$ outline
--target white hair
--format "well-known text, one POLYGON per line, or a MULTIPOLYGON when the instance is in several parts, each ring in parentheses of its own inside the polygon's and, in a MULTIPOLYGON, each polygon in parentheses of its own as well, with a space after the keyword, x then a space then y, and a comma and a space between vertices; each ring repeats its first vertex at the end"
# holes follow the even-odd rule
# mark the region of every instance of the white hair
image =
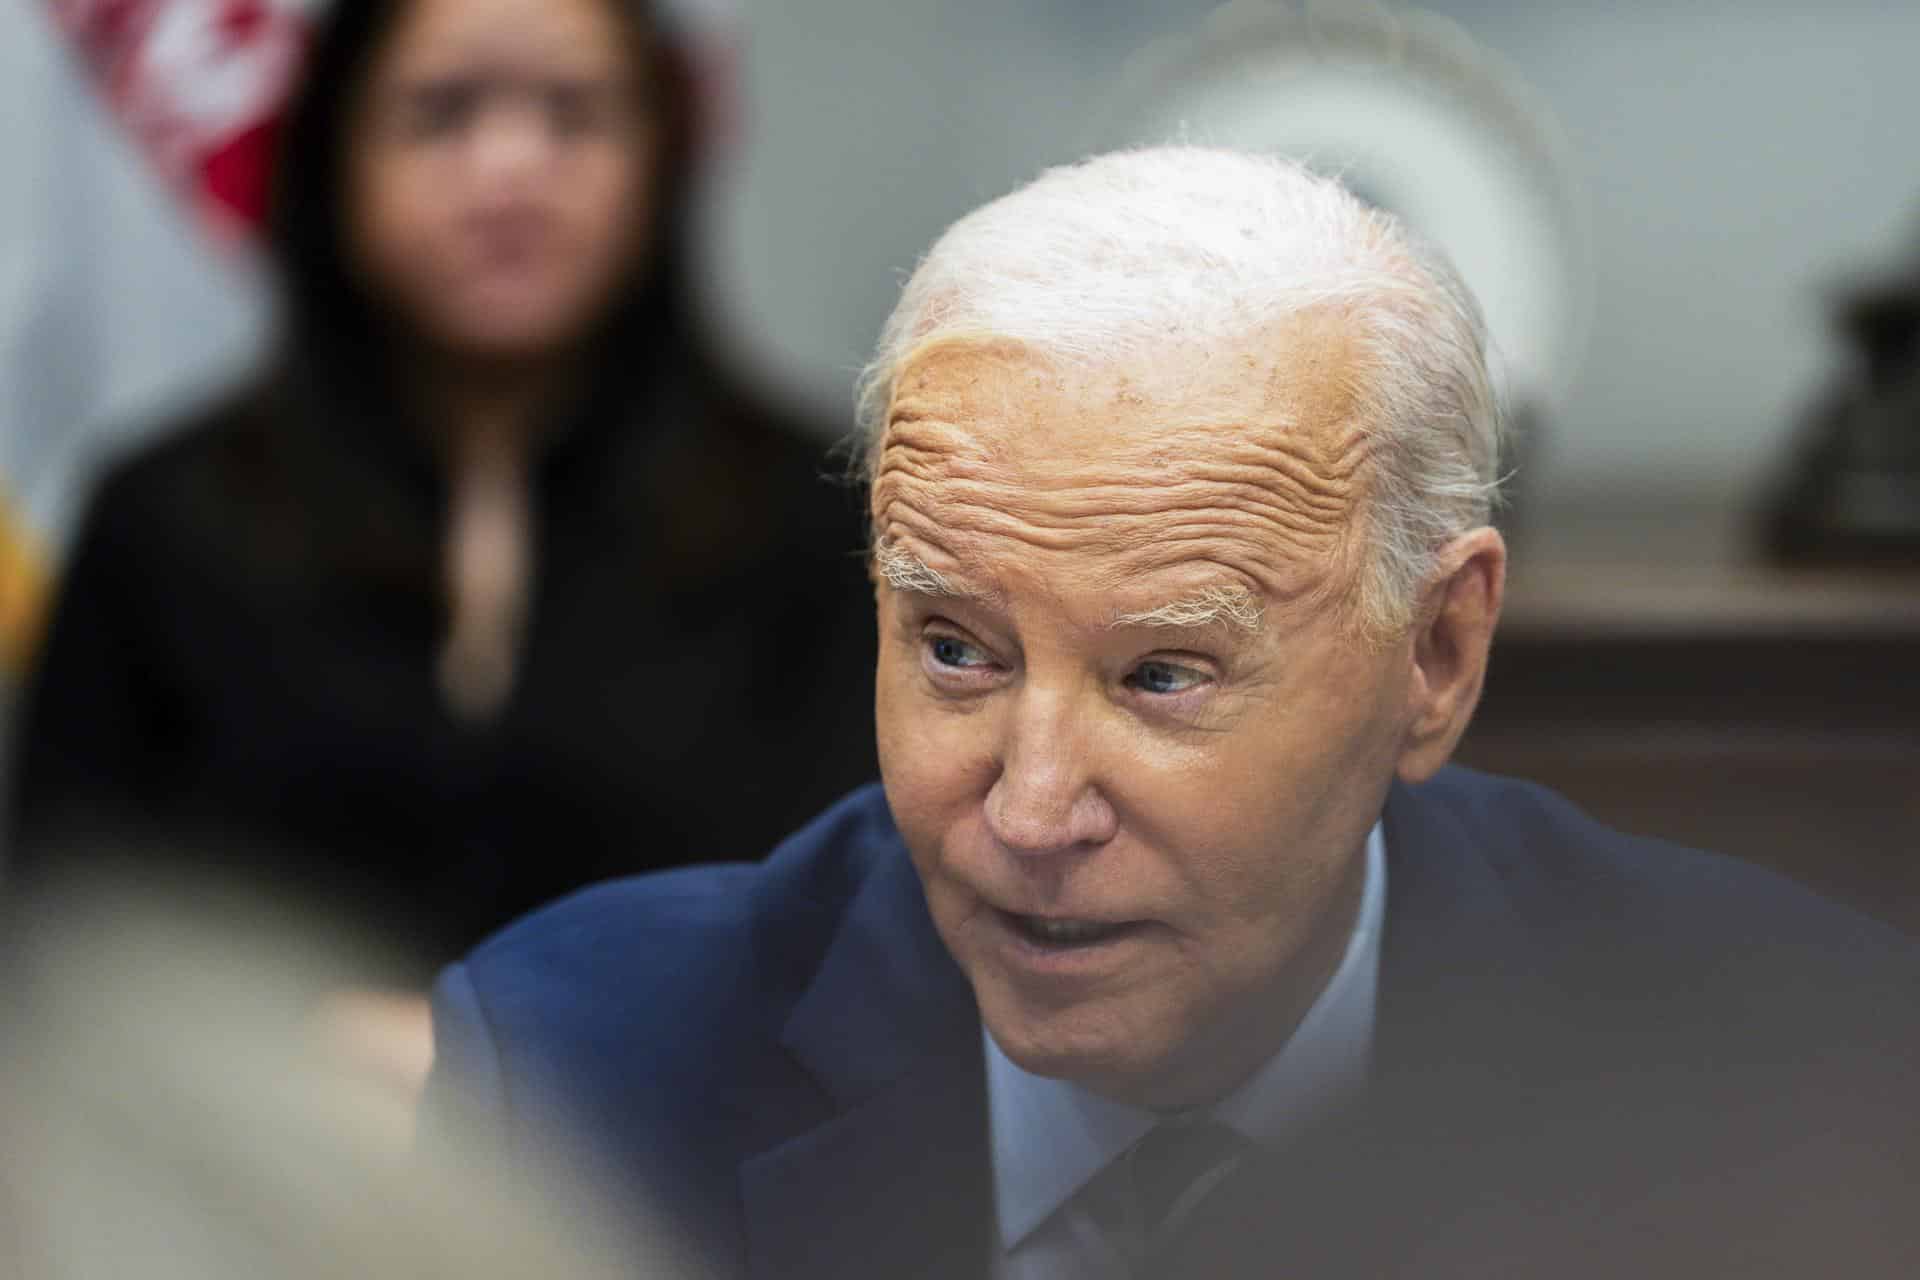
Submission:
POLYGON ((907 282, 858 386, 859 457, 870 481, 898 376, 915 355, 933 344, 961 339, 1012 342, 1045 358, 1099 367, 1136 366, 1176 353, 1250 347, 1286 316, 1320 310, 1342 318, 1361 365, 1357 428, 1364 433, 1366 563, 1356 587, 1362 621, 1391 632, 1408 626, 1438 551, 1453 537, 1486 523, 1497 496, 1501 418, 1487 369, 1485 327, 1476 302, 1445 257, 1332 180, 1279 157, 1177 145, 1117 152, 1056 169, 957 221, 932 247, 907 282))

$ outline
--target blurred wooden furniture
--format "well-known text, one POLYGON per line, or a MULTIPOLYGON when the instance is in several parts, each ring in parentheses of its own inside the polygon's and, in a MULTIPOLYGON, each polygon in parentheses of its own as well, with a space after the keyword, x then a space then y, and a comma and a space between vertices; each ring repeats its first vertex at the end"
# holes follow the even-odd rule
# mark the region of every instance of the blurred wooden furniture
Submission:
POLYGON ((1748 551, 1738 514, 1694 509, 1555 510, 1552 524, 1518 531, 1505 613, 1482 706, 1460 754, 1464 763, 1544 781, 1619 828, 1749 857, 1920 934, 1920 565, 1877 570, 1789 569, 1764 564, 1748 551))

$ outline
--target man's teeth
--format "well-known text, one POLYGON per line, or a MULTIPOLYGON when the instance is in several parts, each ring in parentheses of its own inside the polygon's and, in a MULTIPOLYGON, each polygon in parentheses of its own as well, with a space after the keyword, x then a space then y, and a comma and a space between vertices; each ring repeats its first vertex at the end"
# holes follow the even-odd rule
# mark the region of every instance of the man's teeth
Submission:
POLYGON ((1119 931, 1123 926, 1101 922, 1053 919, 1022 915, 1019 919, 1025 931, 1042 941, 1059 944, 1074 944, 1094 941, 1119 931))

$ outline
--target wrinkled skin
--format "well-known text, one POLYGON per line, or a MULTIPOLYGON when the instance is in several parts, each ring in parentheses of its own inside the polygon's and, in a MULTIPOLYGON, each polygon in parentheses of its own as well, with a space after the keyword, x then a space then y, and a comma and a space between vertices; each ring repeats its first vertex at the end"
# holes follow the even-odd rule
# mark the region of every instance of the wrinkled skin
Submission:
POLYGON ((1447 549, 1417 627, 1385 641, 1363 639, 1349 608, 1362 551, 1368 451, 1353 399, 1360 371, 1338 320, 1298 316, 1261 345, 1270 355, 1176 356, 1149 370, 1059 368, 1008 345, 953 343, 926 348, 902 371, 875 459, 872 499, 880 637, 877 720, 884 784, 942 937, 971 981, 990 1033, 1016 1063, 1137 1104, 1173 1108, 1217 1099, 1282 1044, 1344 951, 1361 886, 1364 843, 1395 774, 1418 780, 1444 763, 1476 699, 1505 564, 1497 533, 1478 529, 1447 549), (1065 946, 1038 943, 1017 916, 1127 926, 1104 940, 1065 946), (1237 599, 1262 611, 1252 627, 1219 605, 1237 599))

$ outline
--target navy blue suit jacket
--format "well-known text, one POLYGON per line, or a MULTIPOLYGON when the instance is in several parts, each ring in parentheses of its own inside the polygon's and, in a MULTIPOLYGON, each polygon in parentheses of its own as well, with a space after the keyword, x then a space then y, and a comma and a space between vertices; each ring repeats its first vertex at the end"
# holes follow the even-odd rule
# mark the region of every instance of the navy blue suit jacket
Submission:
MULTIPOLYGON (((1751 865, 1613 833, 1540 788, 1451 768, 1427 785, 1394 787, 1384 814, 1389 875, 1372 1078, 1361 1105, 1326 1122, 1240 1199, 1245 1220, 1222 1220, 1218 1239, 1260 1239, 1254 1274, 1288 1261, 1301 1274, 1482 1274, 1497 1257, 1524 1267, 1530 1242, 1564 1263, 1598 1255, 1584 1239, 1640 1241, 1653 1259, 1713 1270, 1848 1235, 1855 1260, 1898 1256, 1910 1237, 1880 1227, 1908 1217, 1920 1095, 1913 1069, 1916 950, 1901 936, 1751 865), (1804 1195, 1807 1180, 1837 1179, 1845 1195, 1804 1195)), ((933 930, 919 884, 877 785, 853 793, 758 864, 717 865, 627 879, 583 891, 513 925, 443 975, 434 995, 438 1058, 428 1097, 426 1131, 483 1120, 505 1132, 503 1159, 533 1164, 556 1130, 587 1141, 602 1186, 644 1196, 689 1230, 720 1273, 765 1276, 983 1274, 992 1222, 980 1032, 972 991, 933 930)))

